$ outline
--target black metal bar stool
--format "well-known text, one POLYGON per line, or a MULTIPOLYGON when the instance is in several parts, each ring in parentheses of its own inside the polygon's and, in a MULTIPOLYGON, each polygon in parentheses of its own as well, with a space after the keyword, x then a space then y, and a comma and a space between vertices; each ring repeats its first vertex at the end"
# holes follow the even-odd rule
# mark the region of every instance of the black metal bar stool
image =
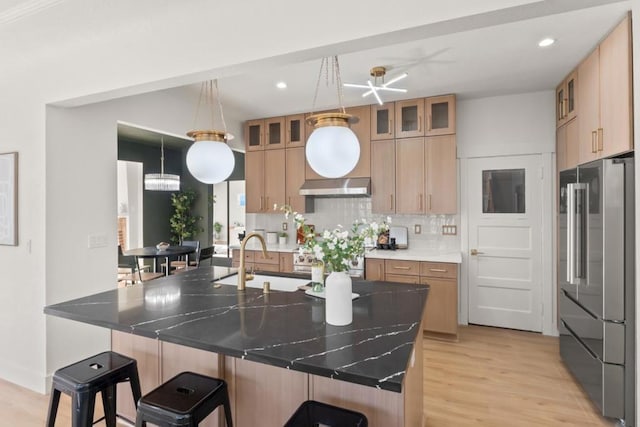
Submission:
POLYGON ((227 427, 233 427, 227 385, 224 380, 214 378, 191 372, 182 372, 142 397, 138 402, 136 422, 137 427, 146 426, 146 421, 161 427, 171 427, 184 426, 195 427, 219 406, 223 404, 227 427))
POLYGON ((314 427, 318 425, 332 427, 368 427, 368 421, 366 416, 361 413, 312 400, 309 400, 302 403, 293 415, 287 422, 284 427, 314 427))
POLYGON ((105 415, 100 421, 105 418, 107 427, 116 427, 116 387, 118 383, 129 381, 132 389, 135 404, 140 398, 141 392, 136 360, 130 358, 111 351, 107 351, 57 370, 53 377, 52 387, 47 422, 47 427, 54 427, 61 392, 70 395, 72 400, 72 427, 87 427, 94 424, 93 419, 96 393, 101 392, 105 415))

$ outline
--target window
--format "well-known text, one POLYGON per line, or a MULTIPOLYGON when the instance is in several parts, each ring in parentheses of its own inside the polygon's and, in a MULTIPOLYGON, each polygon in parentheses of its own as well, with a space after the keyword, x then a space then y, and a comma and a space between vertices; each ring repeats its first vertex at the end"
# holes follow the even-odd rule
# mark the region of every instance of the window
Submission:
POLYGON ((504 169, 502 170, 483 170, 482 177, 483 207, 483 213, 500 213, 504 214, 525 213, 525 169, 504 169))

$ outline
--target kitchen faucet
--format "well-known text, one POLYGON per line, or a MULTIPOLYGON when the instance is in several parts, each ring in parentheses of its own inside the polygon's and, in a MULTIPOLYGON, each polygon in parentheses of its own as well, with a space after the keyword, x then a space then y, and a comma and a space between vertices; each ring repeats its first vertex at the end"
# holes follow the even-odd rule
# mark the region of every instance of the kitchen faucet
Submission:
POLYGON ((245 256, 245 247, 247 243, 252 237, 256 237, 261 243, 262 248, 262 252, 265 258, 267 257, 266 244, 264 238, 260 234, 256 232, 252 232, 245 237, 242 241, 240 247, 240 255, 238 276, 237 283, 237 291, 244 291, 246 288, 246 279, 245 256))

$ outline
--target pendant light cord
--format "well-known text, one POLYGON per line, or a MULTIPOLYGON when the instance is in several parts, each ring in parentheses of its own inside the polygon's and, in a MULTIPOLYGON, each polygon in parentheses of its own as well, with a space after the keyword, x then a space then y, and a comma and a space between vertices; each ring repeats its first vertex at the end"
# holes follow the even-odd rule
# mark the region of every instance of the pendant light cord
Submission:
POLYGON ((161 176, 165 175, 164 174, 164 149, 163 136, 161 136, 161 176))
MULTIPOLYGON (((344 105, 342 87, 342 83, 339 66, 338 55, 332 57, 332 68, 331 73, 332 83, 337 85, 337 89, 338 103, 342 113, 346 113, 344 105)), ((315 114, 316 105, 320 84, 324 69, 325 75, 325 83, 328 88, 329 84, 329 61, 328 57, 322 57, 321 63, 312 104, 311 115, 315 114)))
POLYGON ((197 121, 202 103, 203 103, 203 97, 208 98, 204 101, 208 104, 211 116, 211 130, 215 130, 215 114, 213 101, 214 97, 214 86, 215 88, 215 96, 220 113, 224 133, 226 140, 227 132, 226 122, 225 120, 217 82, 217 79, 212 81, 210 80, 202 83, 197 106, 193 122, 192 129, 196 129, 197 121))

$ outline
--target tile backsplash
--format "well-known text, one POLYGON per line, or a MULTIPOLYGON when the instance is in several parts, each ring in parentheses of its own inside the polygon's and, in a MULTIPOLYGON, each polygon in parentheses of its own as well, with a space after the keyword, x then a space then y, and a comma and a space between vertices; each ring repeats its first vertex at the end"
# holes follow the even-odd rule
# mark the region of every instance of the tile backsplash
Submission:
MULTIPOLYGON (((413 249, 436 250, 445 252, 460 251, 460 245, 460 219, 459 215, 405 215, 395 214, 390 216, 392 225, 408 227, 409 235, 409 248, 413 249), (457 225, 457 235, 442 235, 442 225, 457 225), (421 234, 415 234, 415 225, 419 225, 421 229, 421 234)), ((335 228, 339 223, 348 230, 356 219, 360 219, 382 221, 387 215, 371 214, 371 198, 365 197, 361 198, 315 198, 315 212, 304 215, 308 224, 313 224, 318 231, 335 228)), ((287 221, 282 214, 246 214, 246 230, 263 229, 267 231, 281 231, 283 221, 288 223, 288 232, 290 236, 294 236, 294 225, 291 218, 287 221)))

